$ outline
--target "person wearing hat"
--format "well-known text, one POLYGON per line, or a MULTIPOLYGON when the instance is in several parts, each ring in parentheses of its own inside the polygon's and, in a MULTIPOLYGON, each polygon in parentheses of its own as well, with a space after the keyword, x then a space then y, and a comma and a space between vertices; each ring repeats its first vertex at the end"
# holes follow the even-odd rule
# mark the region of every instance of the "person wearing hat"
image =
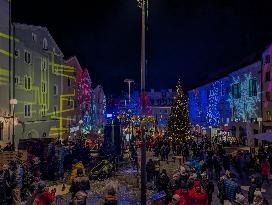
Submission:
POLYGON ((208 196, 204 189, 202 189, 201 185, 201 181, 199 180, 195 180, 194 183, 193 188, 189 190, 188 204, 191 205, 208 205, 208 196))
POLYGON ((169 182, 168 186, 169 188, 171 196, 173 195, 176 190, 180 187, 180 175, 179 173, 175 173, 172 178, 169 182))
POLYGON ((84 166, 82 162, 75 159, 74 161, 73 159, 73 165, 71 171, 70 179, 71 183, 73 181, 76 176, 77 178, 77 170, 80 169, 84 170, 84 166))
POLYGON ((34 193, 34 200, 33 205, 49 205, 54 202, 55 198, 56 189, 53 189, 50 193, 48 188, 45 183, 46 182, 40 181, 38 184, 37 189, 34 193))
POLYGON ((89 190, 90 190, 90 183, 88 177, 84 176, 84 172, 83 169, 77 169, 77 177, 75 178, 74 179, 70 188, 70 192, 72 193, 72 198, 74 198, 77 192, 85 192, 89 190))
POLYGON ((188 203, 188 192, 189 186, 185 183, 182 182, 180 187, 179 189, 175 191, 175 194, 179 195, 180 199, 180 205, 187 205, 188 203))

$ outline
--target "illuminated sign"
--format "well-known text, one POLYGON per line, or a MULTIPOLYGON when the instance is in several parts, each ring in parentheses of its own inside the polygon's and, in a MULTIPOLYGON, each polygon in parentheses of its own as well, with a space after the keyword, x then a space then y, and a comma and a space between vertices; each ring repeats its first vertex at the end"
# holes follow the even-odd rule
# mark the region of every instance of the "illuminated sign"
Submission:
POLYGON ((79 130, 79 126, 75 126, 77 127, 71 127, 70 129, 70 133, 73 133, 79 130))

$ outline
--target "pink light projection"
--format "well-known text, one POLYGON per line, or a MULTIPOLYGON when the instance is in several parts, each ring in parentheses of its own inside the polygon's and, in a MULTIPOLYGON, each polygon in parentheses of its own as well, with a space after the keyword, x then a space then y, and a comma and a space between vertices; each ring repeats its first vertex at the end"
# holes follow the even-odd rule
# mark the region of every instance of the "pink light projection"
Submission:
POLYGON ((80 111, 90 111, 91 107, 91 80, 87 69, 82 70, 80 69, 78 70, 77 71, 77 81, 76 79, 78 90, 78 101, 80 105, 80 111))

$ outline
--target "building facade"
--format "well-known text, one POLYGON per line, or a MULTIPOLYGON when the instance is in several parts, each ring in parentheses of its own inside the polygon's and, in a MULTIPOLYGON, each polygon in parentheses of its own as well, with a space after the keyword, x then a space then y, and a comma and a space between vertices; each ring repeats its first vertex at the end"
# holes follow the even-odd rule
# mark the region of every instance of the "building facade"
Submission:
POLYGON ((9 0, 0 0, 0 91, 1 95, 0 100, 0 145, 2 146, 6 144, 11 139, 12 131, 12 122, 11 118, 12 114, 11 107, 9 103, 10 99, 13 97, 11 91, 12 93, 12 78, 10 78, 13 67, 13 53, 9 51, 13 45, 14 39, 11 33, 12 29, 10 24, 9 11, 9 0))
POLYGON ((65 98, 62 94, 63 90, 62 82, 63 78, 67 73, 68 68, 63 65, 63 55, 61 51, 47 29, 44 27, 21 24, 14 24, 15 28, 15 36, 19 40, 15 42, 15 48, 14 52, 15 58, 15 74, 14 78, 15 90, 15 97, 19 103, 15 107, 15 114, 21 125, 16 126, 16 138, 20 139, 46 137, 60 137, 66 131, 63 125, 62 115, 65 111, 63 105, 65 98))
POLYGON ((262 97, 262 124, 263 132, 267 132, 272 133, 272 58, 271 60, 272 52, 272 45, 271 45, 263 52, 262 59, 262 97))
POLYGON ((106 97, 104 93, 103 87, 100 85, 98 85, 94 90, 94 108, 96 113, 95 116, 95 120, 96 128, 100 128, 105 126, 104 125, 106 124, 105 111, 106 113, 106 97))
POLYGON ((253 135, 261 132, 258 122, 262 115, 261 90, 262 85, 261 78, 261 60, 232 72, 228 73, 224 77, 189 91, 188 93, 189 99, 189 105, 190 119, 194 130, 203 134, 208 134, 212 137, 215 137, 221 134, 227 135, 239 141, 244 141, 248 136, 247 140, 251 139, 253 135))
POLYGON ((171 106, 173 105, 173 101, 176 94, 170 89, 167 90, 163 89, 159 91, 155 91, 154 89, 151 89, 151 91, 145 92, 145 94, 148 98, 148 109, 150 110, 150 114, 156 118, 157 123, 159 127, 167 127, 168 118, 171 112, 171 106))

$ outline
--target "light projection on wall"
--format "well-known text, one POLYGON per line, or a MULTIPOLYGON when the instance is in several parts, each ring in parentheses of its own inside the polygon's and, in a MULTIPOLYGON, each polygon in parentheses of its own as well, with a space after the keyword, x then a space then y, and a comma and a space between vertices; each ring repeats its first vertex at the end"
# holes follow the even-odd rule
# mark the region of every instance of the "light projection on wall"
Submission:
POLYGON ((247 73, 249 74, 244 74, 241 79, 239 75, 238 77, 232 76, 231 90, 229 94, 229 98, 228 101, 233 114, 232 115, 233 120, 237 120, 244 121, 250 120, 252 118, 257 118, 258 107, 257 105, 260 101, 260 94, 261 96, 260 88, 257 82, 254 78, 251 73, 247 73), (239 85, 241 89, 237 89, 237 92, 241 92, 239 94, 235 96, 234 85, 239 85))
POLYGON ((217 81, 213 83, 212 83, 209 91, 208 102, 208 106, 206 118, 208 125, 218 126, 220 123, 220 117, 219 106, 221 94, 222 81, 217 81))
MULTIPOLYGON (((60 109, 55 112, 49 113, 46 115, 50 115, 52 119, 58 119, 59 121, 59 127, 51 127, 50 130, 49 136, 61 137, 61 136, 67 132, 68 132, 69 128, 63 127, 64 123, 64 121, 70 121, 73 119, 62 117, 62 113, 73 111, 74 109, 74 103, 75 91, 73 88, 73 93, 69 93, 65 94, 63 92, 60 96, 60 99, 59 104, 60 102, 59 108, 60 109), (71 108, 67 108, 65 109, 64 103, 67 103, 67 101, 70 101, 71 105, 72 105, 71 108)), ((63 77, 65 81, 66 80, 68 79, 75 80, 74 74, 76 69, 74 67, 66 65, 59 64, 53 63, 55 62, 55 58, 57 54, 54 52, 52 52, 52 60, 49 64, 49 69, 51 66, 51 70, 52 74, 63 77)), ((48 99, 47 103, 48 103, 48 107, 47 105, 48 110, 46 111, 49 111, 50 107, 50 100, 48 99)), ((48 78, 48 89, 50 89, 50 83, 48 78)), ((51 96, 48 93, 48 98, 51 96)))

